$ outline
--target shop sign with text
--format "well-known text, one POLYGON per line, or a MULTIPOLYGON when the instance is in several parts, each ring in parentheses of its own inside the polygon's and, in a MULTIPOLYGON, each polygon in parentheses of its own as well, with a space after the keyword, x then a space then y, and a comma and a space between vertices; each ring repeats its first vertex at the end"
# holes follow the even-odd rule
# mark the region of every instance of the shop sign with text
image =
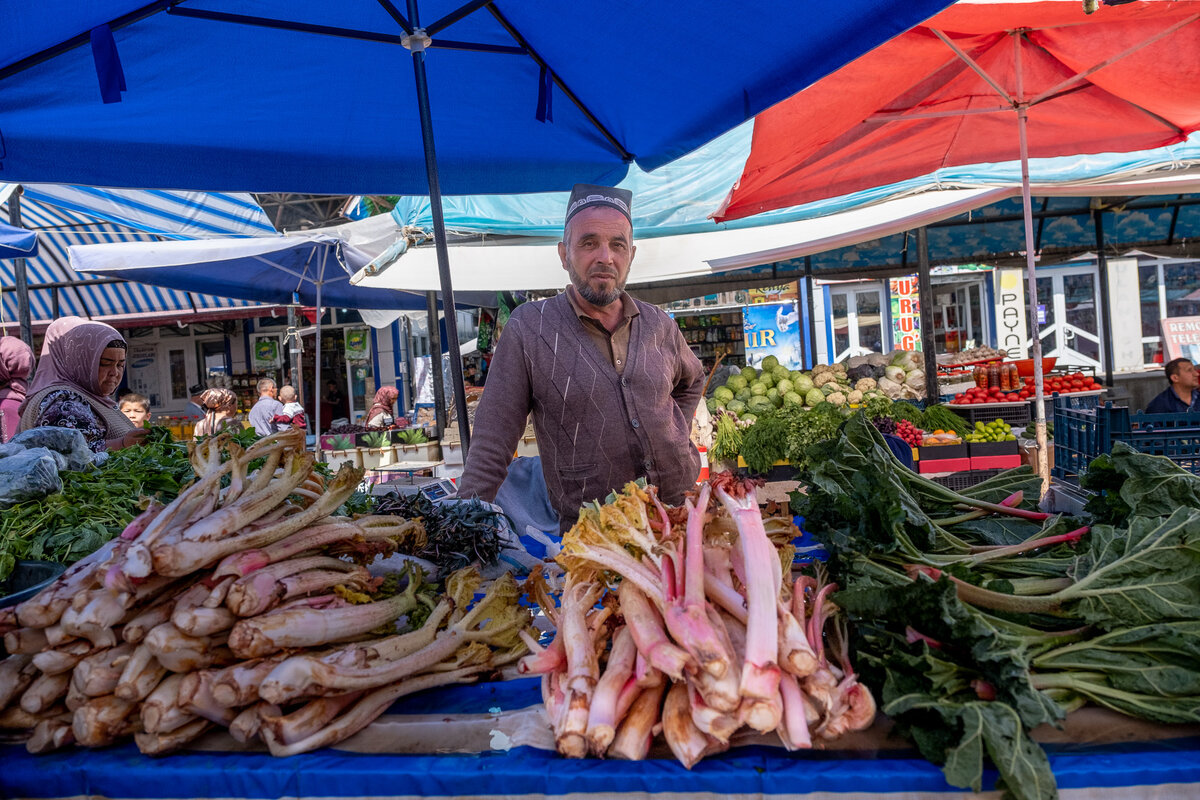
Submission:
POLYGON ((1024 276, 1022 269, 996 269, 998 287, 996 293, 996 319, 998 348, 1006 351, 1009 359, 1023 359, 1029 357, 1025 306, 1024 276))
POLYGON ((889 279, 890 300, 892 323, 892 341, 895 349, 910 351, 921 351, 920 320, 920 305, 917 275, 889 279))
POLYGON ((792 301, 783 303, 752 305, 743 308, 743 319, 746 365, 757 366, 769 355, 773 355, 790 370, 802 369, 799 316, 796 303, 792 301))

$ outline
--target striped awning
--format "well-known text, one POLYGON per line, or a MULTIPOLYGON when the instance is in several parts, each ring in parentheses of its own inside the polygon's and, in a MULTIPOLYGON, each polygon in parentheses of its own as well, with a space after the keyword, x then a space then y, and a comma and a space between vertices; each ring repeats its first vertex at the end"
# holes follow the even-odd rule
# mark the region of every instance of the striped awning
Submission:
MULTIPOLYGON (((130 282, 97 280, 78 275, 69 265, 67 249, 71 245, 237 236, 275 235, 274 228, 258 204, 248 194, 99 189, 91 187, 27 184, 20 199, 21 226, 39 232, 40 255, 26 260, 32 318, 36 324, 71 314, 113 322, 148 318, 173 312, 197 314, 258 306, 253 302, 191 292, 183 292, 130 282)), ((0 259, 0 322, 14 323, 18 318, 13 262, 0 259)), ((8 219, 10 196, 15 186, 0 183, 0 218, 8 219)))

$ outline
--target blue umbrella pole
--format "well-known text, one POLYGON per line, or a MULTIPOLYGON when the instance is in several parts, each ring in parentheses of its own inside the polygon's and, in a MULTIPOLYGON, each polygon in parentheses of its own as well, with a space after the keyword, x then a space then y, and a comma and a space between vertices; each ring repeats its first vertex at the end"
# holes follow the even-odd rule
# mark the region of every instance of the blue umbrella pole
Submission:
MULTIPOLYGON (((14 282, 18 305, 18 318, 21 340, 32 349, 33 346, 30 305, 25 258, 16 258, 14 262, 14 282)), ((9 212, 10 224, 17 227, 21 227, 21 209, 20 198, 24 188, 18 185, 9 197, 9 212)))
MULTIPOLYGON (((469 452, 470 434, 453 292, 445 230, 442 202, 435 150, 427 81, 424 62, 424 50, 429 40, 419 25, 417 0, 407 0, 409 18, 415 33, 405 38, 406 45, 412 54, 428 183, 442 300, 444 310, 456 409, 464 460, 469 452)), ((440 360, 440 348, 432 357, 440 360)))

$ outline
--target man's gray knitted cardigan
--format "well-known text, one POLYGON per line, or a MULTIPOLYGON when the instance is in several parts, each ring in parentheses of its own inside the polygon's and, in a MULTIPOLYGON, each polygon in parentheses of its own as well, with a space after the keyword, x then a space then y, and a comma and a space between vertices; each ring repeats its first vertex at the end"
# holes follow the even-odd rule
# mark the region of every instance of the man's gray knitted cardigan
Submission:
POLYGON ((693 487, 699 470, 699 455, 689 439, 692 417, 702 393, 704 370, 685 342, 675 322, 658 308, 635 300, 640 313, 632 318, 627 362, 620 376, 587 335, 564 294, 517 307, 503 330, 475 418, 468 459, 459 482, 459 495, 493 499, 503 479, 531 410, 551 505, 558 511, 563 532, 573 524, 583 503, 602 498, 641 475, 658 488, 664 503, 681 504, 684 492, 693 487))

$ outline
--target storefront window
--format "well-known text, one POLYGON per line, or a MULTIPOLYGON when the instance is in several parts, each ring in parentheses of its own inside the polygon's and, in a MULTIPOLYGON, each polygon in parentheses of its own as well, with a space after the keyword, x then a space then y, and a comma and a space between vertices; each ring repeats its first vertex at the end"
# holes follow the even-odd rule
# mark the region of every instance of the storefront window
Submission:
POLYGON ((876 352, 883 352, 883 331, 881 311, 881 296, 878 290, 856 292, 858 338, 860 347, 876 352))
POLYGON ((831 298, 833 338, 834 342, 834 356, 835 360, 849 349, 850 343, 849 318, 847 304, 847 295, 843 293, 832 293, 831 298))
POLYGON ((172 400, 188 399, 187 385, 185 351, 173 349, 168 352, 168 360, 172 400))
POLYGON ((1200 262, 1183 262, 1163 265, 1163 282, 1166 292, 1166 317, 1195 316, 1200 315, 1200 262))
POLYGON ((1139 286, 1143 357, 1146 365, 1163 363, 1164 357, 1161 341, 1161 319, 1168 317, 1200 316, 1200 261, 1143 264, 1139 266, 1139 286))

